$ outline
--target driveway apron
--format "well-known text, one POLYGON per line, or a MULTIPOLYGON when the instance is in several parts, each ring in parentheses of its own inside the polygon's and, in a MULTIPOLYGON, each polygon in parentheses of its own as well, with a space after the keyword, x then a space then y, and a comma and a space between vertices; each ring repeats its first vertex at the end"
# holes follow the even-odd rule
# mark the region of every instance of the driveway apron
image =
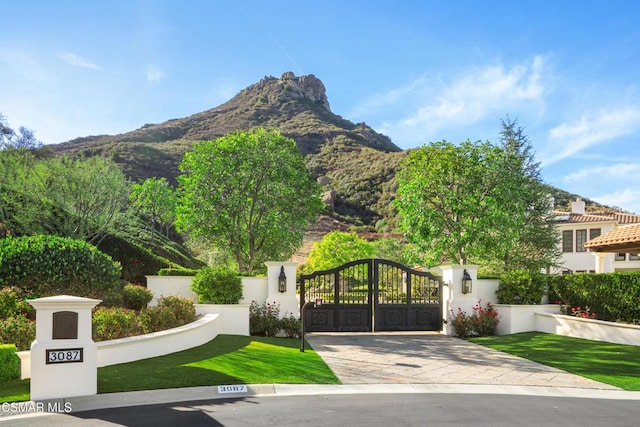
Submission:
POLYGON ((615 390, 615 387, 463 340, 433 332, 395 332, 391 333, 310 333, 306 335, 307 341, 333 371, 343 384, 465 384, 510 385, 604 389, 615 390))

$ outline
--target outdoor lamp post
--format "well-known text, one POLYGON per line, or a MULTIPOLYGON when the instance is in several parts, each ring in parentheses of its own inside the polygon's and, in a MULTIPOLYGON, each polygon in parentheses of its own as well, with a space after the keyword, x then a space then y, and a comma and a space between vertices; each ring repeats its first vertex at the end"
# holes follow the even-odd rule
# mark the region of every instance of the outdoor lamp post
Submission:
POLYGON ((279 292, 283 293, 286 292, 286 288, 287 286, 286 281, 286 277, 284 269, 284 266, 281 266, 281 269, 278 280, 278 288, 279 292))
POLYGON ((472 287, 472 280, 470 275, 469 274, 465 268, 464 270, 462 280, 462 293, 464 294, 471 293, 472 287))

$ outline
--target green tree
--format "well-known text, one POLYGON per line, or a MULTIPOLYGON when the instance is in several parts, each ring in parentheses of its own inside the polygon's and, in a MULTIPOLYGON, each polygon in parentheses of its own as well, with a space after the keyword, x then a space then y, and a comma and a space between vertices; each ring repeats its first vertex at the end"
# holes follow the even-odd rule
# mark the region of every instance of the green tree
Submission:
POLYGON ((377 258, 391 260, 403 264, 410 264, 409 260, 405 252, 405 244, 400 240, 393 238, 381 238, 370 242, 374 250, 374 257, 377 258))
POLYGON ((269 260, 287 259, 300 247, 304 231, 324 207, 320 197, 320 188, 310 176, 305 166, 304 161, 293 140, 283 137, 279 132, 257 129, 249 132, 237 132, 226 135, 215 140, 196 143, 192 152, 186 153, 180 166, 182 173, 178 178, 182 191, 181 203, 177 212, 177 225, 183 230, 191 233, 192 238, 210 243, 216 247, 227 247, 234 256, 241 272, 252 272, 259 263, 269 260))
POLYGON ((25 228, 24 224, 31 223, 38 227, 38 221, 33 221, 34 214, 39 214, 41 205, 33 193, 33 186, 30 181, 32 177, 31 171, 36 161, 31 151, 24 150, 0 150, 0 222, 4 223, 6 228, 19 235, 27 232, 29 227, 25 228))
POLYGON ((27 224, 31 229, 25 231, 29 234, 53 234, 98 244, 107 233, 115 231, 126 222, 124 218, 128 205, 130 186, 122 171, 112 161, 97 157, 82 159, 71 159, 64 157, 39 161, 35 164, 32 173, 28 179, 38 212, 34 213, 32 220, 36 218, 39 226, 33 223, 27 224))
POLYGON ((331 269, 351 261, 372 258, 375 253, 374 245, 352 232, 333 231, 324 235, 320 241, 315 242, 306 262, 304 269, 305 273, 310 273, 314 271, 331 269))
POLYGON ((501 232, 496 244, 490 247, 493 253, 491 257, 497 265, 497 270, 508 271, 512 269, 523 269, 534 271, 556 264, 560 254, 557 243, 559 238, 553 213, 553 199, 548 195, 549 189, 542 181, 539 162, 535 161, 533 149, 523 129, 517 125, 517 121, 508 118, 502 121, 500 137, 501 146, 507 157, 502 171, 504 178, 502 188, 507 190, 502 193, 503 210, 510 211, 503 221, 510 221, 509 226, 496 230, 501 232))
POLYGON ((0 149, 32 149, 42 147, 42 142, 35 137, 34 131, 21 126, 18 132, 15 132, 8 124, 5 116, 0 113, 0 149))
POLYGON ((403 163, 399 172, 398 208, 402 216, 402 225, 410 241, 426 256, 428 264, 432 265, 445 261, 466 264, 469 259, 487 264, 499 272, 514 268, 537 270, 552 263, 556 256, 556 233, 545 188, 540 179, 539 165, 535 162, 531 147, 522 130, 510 122, 503 122, 502 147, 495 146, 490 143, 464 142, 458 146, 445 142, 435 143, 411 152, 403 163))
POLYGON ((443 140, 414 150, 402 161, 397 175, 399 184, 397 204, 401 218, 401 226, 410 242, 424 255, 428 266, 436 265, 444 261, 466 264, 470 258, 479 259, 493 242, 494 231, 500 227, 503 215, 499 190, 502 180, 501 169, 505 156, 504 151, 488 143, 466 141, 458 146, 443 140))
POLYGON ((168 236, 168 230, 175 218, 175 211, 178 204, 178 199, 176 190, 171 186, 165 178, 158 178, 154 177, 147 179, 139 184, 134 184, 130 196, 133 208, 141 215, 147 217, 150 221, 151 235, 150 240, 154 241, 156 227, 166 227, 168 236))

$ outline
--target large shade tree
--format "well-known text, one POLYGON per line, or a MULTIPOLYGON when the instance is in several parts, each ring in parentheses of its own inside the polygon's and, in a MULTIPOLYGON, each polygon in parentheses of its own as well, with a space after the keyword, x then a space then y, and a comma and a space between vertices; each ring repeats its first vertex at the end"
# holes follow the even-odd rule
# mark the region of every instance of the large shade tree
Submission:
POLYGON ((521 140, 506 125, 504 130, 512 136, 504 140, 501 147, 485 142, 467 141, 457 145, 445 141, 434 143, 412 151, 402 162, 398 175, 399 184, 397 201, 403 228, 408 238, 423 255, 430 266, 446 261, 466 265, 470 260, 489 263, 499 270, 516 267, 539 268, 552 261, 555 243, 548 221, 548 199, 539 180, 538 170, 526 141, 521 140))
POLYGON ((412 151, 401 163, 398 173, 399 186, 397 204, 401 217, 401 226, 407 237, 425 257, 427 264, 431 266, 446 261, 465 265, 471 257, 480 257, 487 241, 487 235, 500 221, 500 208, 496 195, 496 188, 500 182, 499 167, 504 152, 488 143, 466 141, 459 146, 442 140, 412 151))
POLYGON ((182 173, 178 178, 182 191, 181 203, 178 208, 176 225, 181 229, 190 233, 192 238, 209 243, 218 248, 227 248, 234 256, 241 272, 252 272, 262 261, 287 259, 300 247, 304 231, 324 207, 320 197, 320 187, 310 176, 294 141, 275 131, 257 129, 249 132, 235 132, 214 140, 195 143, 193 151, 186 153, 180 166, 182 173))

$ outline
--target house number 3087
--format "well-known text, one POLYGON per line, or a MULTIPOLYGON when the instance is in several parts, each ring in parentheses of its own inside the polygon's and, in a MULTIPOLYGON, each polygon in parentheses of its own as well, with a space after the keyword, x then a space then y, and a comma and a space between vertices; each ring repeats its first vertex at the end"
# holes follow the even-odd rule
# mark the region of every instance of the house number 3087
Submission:
POLYGON ((82 362, 83 350, 82 348, 78 348, 74 349, 66 349, 46 350, 46 364, 59 363, 65 363, 82 362))

